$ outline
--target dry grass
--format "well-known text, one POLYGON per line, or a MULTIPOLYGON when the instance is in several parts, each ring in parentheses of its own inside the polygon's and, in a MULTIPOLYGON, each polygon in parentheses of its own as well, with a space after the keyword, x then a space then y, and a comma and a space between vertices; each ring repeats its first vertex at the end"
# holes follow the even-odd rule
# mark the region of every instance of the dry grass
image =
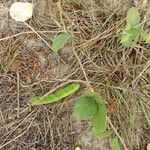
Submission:
MULTIPOLYGON (((85 149, 80 140, 82 135, 87 131, 88 123, 83 123, 84 127, 80 131, 81 125, 77 123, 73 115, 72 110, 74 99, 82 93, 85 88, 89 88, 99 92, 104 96, 108 108, 109 124, 109 128, 114 131, 113 136, 117 135, 123 145, 122 149, 137 150, 144 150, 147 144, 150 140, 150 106, 149 102, 150 96, 150 55, 149 51, 150 45, 146 45, 141 42, 137 43, 134 47, 127 49, 120 44, 120 35, 123 25, 124 27, 126 10, 131 6, 132 2, 123 0, 114 4, 108 1, 90 0, 84 1, 79 5, 69 0, 56 3, 50 0, 33 0, 29 2, 35 3, 34 17, 27 22, 36 31, 51 45, 52 40, 57 33, 67 30, 74 36, 74 40, 57 54, 54 54, 44 42, 32 31, 24 23, 17 23, 10 18, 8 13, 8 9, 13 0, 8 0, 7 2, 3 1, 0 4, 0 97, 0 149, 28 149, 32 150, 36 149, 47 150, 72 150, 79 145, 85 149), (37 107, 29 107, 28 100, 35 95, 44 95, 51 89, 55 88, 67 82, 80 82, 82 86, 82 90, 65 100, 53 105, 37 107)), ((146 6, 139 5, 140 10, 145 13, 150 6, 148 3, 146 6)), ((144 25, 146 28, 149 27, 147 21, 144 25)), ((143 17, 143 22, 147 18, 143 17)), ((108 139, 108 147, 110 147, 108 139)))

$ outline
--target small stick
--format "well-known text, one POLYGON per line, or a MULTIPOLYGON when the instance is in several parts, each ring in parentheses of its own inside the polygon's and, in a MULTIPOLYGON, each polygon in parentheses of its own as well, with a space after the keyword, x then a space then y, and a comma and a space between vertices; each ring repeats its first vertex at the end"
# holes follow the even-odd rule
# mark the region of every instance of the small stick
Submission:
POLYGON ((110 125, 119 139, 123 146, 125 150, 128 150, 123 140, 120 136, 119 134, 113 125, 110 119, 108 117, 108 121, 110 125))
POLYGON ((19 84, 19 72, 17 72, 17 104, 18 102, 17 111, 17 118, 19 118, 19 114, 20 110, 18 109, 20 109, 20 105, 19 96, 20 98, 19 89, 20 89, 19 84))

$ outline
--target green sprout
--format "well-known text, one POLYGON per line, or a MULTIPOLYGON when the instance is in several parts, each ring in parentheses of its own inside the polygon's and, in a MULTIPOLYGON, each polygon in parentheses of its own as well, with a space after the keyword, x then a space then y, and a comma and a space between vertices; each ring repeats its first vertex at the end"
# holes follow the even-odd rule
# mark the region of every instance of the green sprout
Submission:
POLYGON ((74 112, 78 119, 81 120, 89 120, 91 121, 92 129, 93 134, 97 137, 101 137, 102 138, 107 137, 111 135, 111 132, 106 130, 107 128, 107 109, 105 104, 102 98, 98 93, 94 92, 86 92, 85 94, 79 97, 75 103, 74 108, 74 112))
POLYGON ((129 9, 127 13, 126 25, 122 33, 121 39, 121 43, 125 46, 127 47, 131 47, 133 44, 137 43, 137 42, 141 36, 145 41, 145 42, 150 44, 150 34, 146 31, 143 30, 141 25, 140 20, 141 20, 140 13, 137 8, 133 7, 129 9))

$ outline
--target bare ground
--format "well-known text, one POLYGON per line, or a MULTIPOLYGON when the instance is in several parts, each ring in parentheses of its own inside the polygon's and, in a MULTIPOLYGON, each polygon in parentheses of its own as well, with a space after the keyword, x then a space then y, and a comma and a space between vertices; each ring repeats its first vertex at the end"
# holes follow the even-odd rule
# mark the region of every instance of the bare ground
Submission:
POLYGON ((27 1, 35 3, 34 15, 27 23, 32 27, 51 45, 53 37, 67 29, 74 37, 74 40, 63 48, 58 54, 54 54, 48 46, 23 23, 17 23, 9 17, 8 9, 14 0, 1 0, 0 3, 0 149, 21 150, 73 150, 78 146, 85 150, 107 150, 111 149, 110 143, 111 137, 107 139, 97 139, 92 136, 90 130, 89 122, 78 122, 74 116, 73 111, 73 104, 76 98, 86 89, 90 88, 102 94, 108 107, 108 128, 113 131, 112 137, 117 136, 123 149, 134 150, 144 150, 150 141, 150 105, 149 101, 150 97, 150 45, 139 42, 131 48, 125 48, 120 43, 120 38, 121 30, 125 23, 125 16, 127 9, 133 5, 137 5, 142 15, 143 26, 148 29, 150 25, 149 15, 147 12, 150 7, 149 3, 142 4, 138 1, 134 2, 125 0, 115 2, 111 1, 88 0, 84 1, 79 5, 71 0, 63 1, 56 3, 50 0, 37 0, 27 1), (43 95, 53 89, 70 82, 79 82, 82 88, 75 94, 58 103, 50 105, 37 107, 32 107, 28 104, 28 100, 35 95, 43 95))

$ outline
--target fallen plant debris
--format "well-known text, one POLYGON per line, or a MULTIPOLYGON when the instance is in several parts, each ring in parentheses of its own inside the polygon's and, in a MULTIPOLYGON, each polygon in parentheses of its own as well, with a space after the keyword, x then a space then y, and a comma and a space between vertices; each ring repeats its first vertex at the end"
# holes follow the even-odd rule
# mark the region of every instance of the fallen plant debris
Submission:
POLYGON ((149 125, 150 123, 149 107, 150 88, 149 83, 150 79, 149 70, 150 63, 149 42, 149 3, 145 1, 143 2, 134 2, 122 0, 113 1, 107 0, 69 0, 65 1, 41 0, 30 0, 27 2, 15 2, 13 6, 13 0, 9 0, 0 2, 0 149, 13 149, 24 150, 28 149, 57 150, 72 150, 79 149, 88 150, 97 149, 108 150, 112 149, 117 150, 121 149, 130 150, 145 150, 148 146, 150 135, 149 125), (18 10, 19 18, 15 15, 18 10), (88 91, 85 95, 83 91, 88 91))

